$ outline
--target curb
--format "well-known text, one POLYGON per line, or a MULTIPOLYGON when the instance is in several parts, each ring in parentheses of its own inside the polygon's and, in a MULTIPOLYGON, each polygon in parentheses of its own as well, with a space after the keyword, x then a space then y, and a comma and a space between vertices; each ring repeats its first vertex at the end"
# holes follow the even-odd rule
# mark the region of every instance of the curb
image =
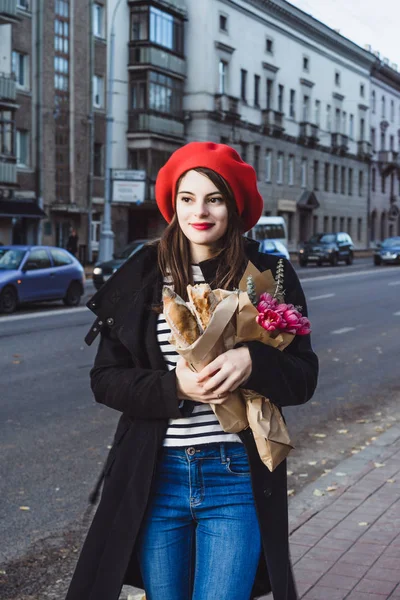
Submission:
POLYGON ((334 502, 349 488, 354 485, 370 471, 375 469, 374 462, 381 462, 399 449, 391 450, 391 446, 400 440, 400 426, 396 425, 382 434, 366 448, 338 463, 331 473, 321 476, 316 480, 308 485, 296 496, 289 500, 289 527, 291 535, 314 516, 334 502), (333 492, 326 492, 321 496, 314 496, 314 490, 325 490, 329 485, 338 488, 333 492), (343 474, 339 477, 337 473, 343 474))

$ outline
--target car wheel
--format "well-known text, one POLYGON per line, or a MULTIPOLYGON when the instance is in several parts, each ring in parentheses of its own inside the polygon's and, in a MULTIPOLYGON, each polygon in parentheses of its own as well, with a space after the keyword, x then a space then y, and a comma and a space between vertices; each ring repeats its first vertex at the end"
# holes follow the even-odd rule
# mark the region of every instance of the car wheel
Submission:
POLYGON ((309 262, 305 259, 300 259, 299 261, 299 265, 302 267, 306 267, 308 263, 309 262))
POLYGON ((338 264, 338 255, 335 253, 331 256, 330 261, 331 266, 337 266, 338 264))
POLYGON ((72 282, 68 288, 66 295, 63 299, 64 304, 67 306, 78 306, 80 303, 82 292, 80 284, 76 282, 72 282))
POLYGON ((376 256, 374 258, 374 264, 375 266, 379 266, 381 265, 381 261, 380 257, 376 256))
POLYGON ((8 286, 3 289, 0 295, 0 313, 9 314, 13 313, 16 309, 18 304, 18 298, 16 290, 12 286, 8 286))
POLYGON ((351 251, 346 259, 346 264, 349 265, 349 266, 353 264, 353 261, 354 257, 352 252, 351 251))

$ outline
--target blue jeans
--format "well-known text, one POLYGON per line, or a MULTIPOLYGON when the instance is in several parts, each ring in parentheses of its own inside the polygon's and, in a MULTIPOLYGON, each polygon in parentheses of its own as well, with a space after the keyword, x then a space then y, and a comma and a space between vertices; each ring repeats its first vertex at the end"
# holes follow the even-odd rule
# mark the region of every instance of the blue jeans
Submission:
POLYGON ((251 485, 249 464, 246 451, 242 443, 225 442, 181 448, 163 448, 156 476, 155 489, 146 513, 137 548, 147 600, 249 600, 261 552, 261 538, 251 485))

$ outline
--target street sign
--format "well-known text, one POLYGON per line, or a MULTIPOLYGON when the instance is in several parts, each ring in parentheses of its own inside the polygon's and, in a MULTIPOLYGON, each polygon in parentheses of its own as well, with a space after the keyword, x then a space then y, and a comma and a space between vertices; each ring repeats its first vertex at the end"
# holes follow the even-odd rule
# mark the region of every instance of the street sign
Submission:
POLYGON ((140 170, 118 169, 113 169, 112 174, 112 180, 131 181, 146 181, 146 170, 140 170))
POLYGON ((112 202, 131 203, 142 204, 145 199, 145 181, 117 180, 113 180, 113 191, 112 202))

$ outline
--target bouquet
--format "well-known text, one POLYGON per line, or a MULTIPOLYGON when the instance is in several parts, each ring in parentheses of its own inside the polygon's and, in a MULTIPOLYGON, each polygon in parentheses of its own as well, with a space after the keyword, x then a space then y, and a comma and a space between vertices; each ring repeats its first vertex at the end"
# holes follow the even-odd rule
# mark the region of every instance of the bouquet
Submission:
MULTIPOLYGON (((188 287, 189 303, 185 302, 167 286, 163 290, 164 314, 172 332, 170 342, 179 354, 184 357, 194 371, 199 371, 223 352, 232 348, 238 343, 255 340, 282 350, 288 346, 296 334, 304 335, 310 332, 310 322, 300 314, 301 308, 284 303, 283 276, 283 261, 278 261, 276 281, 269 269, 261 273, 250 261, 239 284, 239 289, 232 291, 218 289, 213 291, 207 283, 188 287)), ((288 432, 279 409, 266 398, 253 391, 240 388, 229 395, 228 399, 222 404, 210 404, 224 431, 235 433, 251 427, 260 458, 271 472, 284 460, 292 448, 288 432)))

